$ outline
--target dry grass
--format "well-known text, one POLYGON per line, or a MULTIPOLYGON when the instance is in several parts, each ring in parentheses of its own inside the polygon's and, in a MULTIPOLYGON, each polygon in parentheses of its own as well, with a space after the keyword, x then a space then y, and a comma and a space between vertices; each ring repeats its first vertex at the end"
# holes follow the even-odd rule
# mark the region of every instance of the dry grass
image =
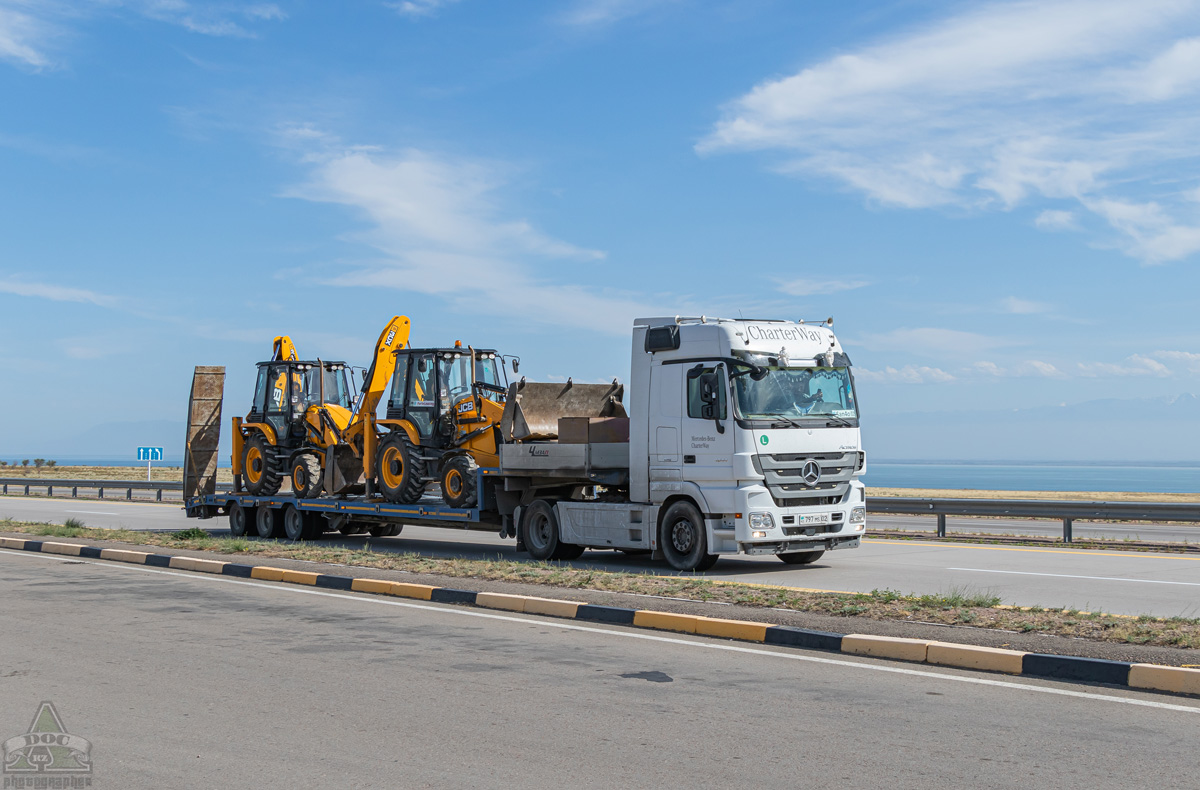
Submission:
POLYGON ((260 558, 282 558, 442 576, 515 582, 561 588, 629 593, 887 621, 920 622, 997 629, 1019 633, 1034 632, 1099 641, 1200 649, 1200 620, 1187 618, 1133 617, 1055 608, 1005 606, 996 596, 965 590, 923 596, 903 595, 889 589, 860 594, 835 594, 713 580, 700 576, 663 576, 595 570, 556 563, 426 557, 412 553, 377 552, 313 544, 212 537, 197 527, 182 533, 159 533, 22 522, 0 520, 0 530, 35 535, 109 540, 174 549, 208 550, 225 554, 245 554, 260 558))

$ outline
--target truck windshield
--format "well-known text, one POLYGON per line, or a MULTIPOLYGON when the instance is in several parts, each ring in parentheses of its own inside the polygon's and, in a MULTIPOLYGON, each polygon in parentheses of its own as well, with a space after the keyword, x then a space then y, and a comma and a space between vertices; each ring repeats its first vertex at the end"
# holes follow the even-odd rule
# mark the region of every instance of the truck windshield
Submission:
POLYGON ((738 376, 735 380, 736 405, 741 418, 750 420, 793 419, 831 417, 849 420, 858 419, 852 380, 848 368, 792 368, 770 367, 768 375, 756 382, 748 375, 738 376))

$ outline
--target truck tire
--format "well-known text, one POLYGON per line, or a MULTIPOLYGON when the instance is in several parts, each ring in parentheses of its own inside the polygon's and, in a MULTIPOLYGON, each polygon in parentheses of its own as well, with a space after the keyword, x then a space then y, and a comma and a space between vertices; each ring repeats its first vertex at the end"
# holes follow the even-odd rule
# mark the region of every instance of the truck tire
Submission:
POLYGON ((265 436, 256 432, 245 443, 242 460, 242 468, 246 489, 253 495, 271 495, 278 492, 282 482, 281 472, 278 466, 276 448, 267 441, 265 436))
POLYGON ((399 535, 403 529, 403 525, 399 524, 385 524, 370 527, 368 531, 371 536, 376 538, 383 537, 389 537, 399 535))
POLYGON ((708 553, 706 530, 702 514, 690 501, 680 500, 669 506, 662 518, 659 542, 665 557, 670 565, 677 570, 692 571, 702 571, 711 568, 717 560, 718 555, 708 553))
POLYGON ((825 553, 824 549, 811 551, 782 553, 777 555, 780 560, 789 565, 802 565, 809 564, 817 560, 825 553))
POLYGON ((238 502, 233 502, 230 506, 228 514, 231 534, 232 537, 242 537, 246 534, 247 520, 247 515, 245 510, 238 502))
POLYGON ((323 479, 320 461, 313 453, 302 453, 294 458, 290 473, 293 492, 300 498, 314 498, 320 496, 323 486, 323 479))
POLYGON ((283 534, 287 536, 287 540, 313 540, 312 515, 297 507, 293 504, 289 504, 283 511, 283 534))
POLYGON ((418 458, 417 449, 403 431, 393 431, 382 441, 377 456, 377 464, 379 488, 386 501, 404 504, 413 504, 421 498, 425 491, 425 483, 420 479, 423 475, 423 463, 418 458))
POLYGON ((474 508, 478 500, 478 465, 473 458, 467 455, 456 455, 446 461, 441 476, 441 486, 443 499, 449 506, 457 508, 474 508))
POLYGON ((523 510, 521 519, 520 536, 521 542, 533 558, 539 560, 574 560, 583 554, 584 547, 562 542, 559 536, 559 527, 553 504, 545 500, 536 500, 523 510))
POLYGON ((257 536, 263 539, 279 538, 283 533, 283 526, 280 511, 265 504, 260 504, 256 509, 255 515, 257 536))

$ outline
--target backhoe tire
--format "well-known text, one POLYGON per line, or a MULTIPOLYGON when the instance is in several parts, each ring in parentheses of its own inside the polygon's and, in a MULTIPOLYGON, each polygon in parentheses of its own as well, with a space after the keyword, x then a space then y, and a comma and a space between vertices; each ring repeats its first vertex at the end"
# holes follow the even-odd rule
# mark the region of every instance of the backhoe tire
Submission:
POLYGON ((559 526, 553 503, 543 500, 536 500, 523 510, 521 516, 520 541, 533 558, 539 560, 572 560, 578 558, 584 551, 583 547, 562 542, 559 535, 559 526))
POLYGON ((478 501, 478 466, 472 457, 465 455, 457 455, 449 459, 444 465, 440 480, 443 499, 449 506, 457 508, 474 508, 478 501))
POLYGON ((403 431, 394 431, 382 441, 377 455, 378 487, 384 498, 391 503, 412 504, 420 500, 425 491, 425 483, 420 479, 424 474, 424 464, 418 457, 418 448, 411 442, 403 431))
POLYGON ((320 461, 315 454, 303 453, 293 460, 290 474, 293 491, 297 497, 306 499, 319 497, 323 490, 323 479, 320 461))
POLYGON ((272 495, 279 491, 282 481, 282 475, 279 467, 276 448, 267 441, 265 436, 256 432, 245 443, 242 461, 243 476, 247 492, 256 495, 272 495))
POLYGON ((248 517, 245 509, 238 502, 233 502, 230 507, 228 513, 230 528, 231 537, 242 537, 246 535, 248 517))
POLYGON ((255 516, 256 532, 259 538, 264 539, 279 538, 283 533, 283 525, 280 511, 265 504, 260 504, 256 509, 255 516))
POLYGON ((717 559, 717 555, 708 553, 706 529, 703 517, 697 507, 689 501, 681 500, 670 505, 664 514, 662 521, 659 544, 668 563, 677 570, 692 571, 702 571, 712 567, 717 559))

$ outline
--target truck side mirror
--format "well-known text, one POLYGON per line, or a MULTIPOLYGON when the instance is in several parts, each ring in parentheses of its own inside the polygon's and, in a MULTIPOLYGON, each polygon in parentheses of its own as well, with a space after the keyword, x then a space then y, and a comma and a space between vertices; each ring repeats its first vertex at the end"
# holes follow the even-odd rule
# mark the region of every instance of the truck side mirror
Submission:
POLYGON ((512 359, 512 369, 515 375, 519 370, 519 359, 512 359))
POLYGON ((708 372, 698 375, 699 395, 701 403, 701 418, 715 421, 719 433, 723 433, 724 429, 719 412, 720 392, 720 378, 716 372, 708 372))

